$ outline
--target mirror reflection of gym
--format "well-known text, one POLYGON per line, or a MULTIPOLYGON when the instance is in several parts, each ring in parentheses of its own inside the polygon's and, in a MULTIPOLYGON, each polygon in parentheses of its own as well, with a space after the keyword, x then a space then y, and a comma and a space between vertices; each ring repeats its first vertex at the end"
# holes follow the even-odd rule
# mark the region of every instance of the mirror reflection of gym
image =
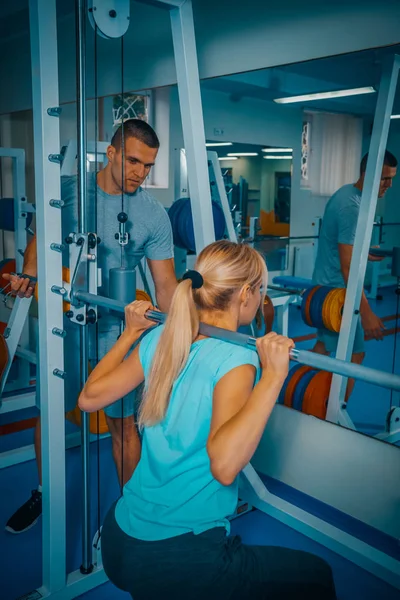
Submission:
MULTIPOLYGON (((330 198, 344 186, 359 183, 361 158, 368 152, 384 61, 390 58, 391 48, 373 50, 258 71, 243 73, 202 81, 207 141, 218 154, 230 199, 236 229, 241 231, 243 239, 254 237, 255 245, 264 255, 270 272, 270 285, 296 289, 287 304, 289 334, 293 336, 300 347, 313 348, 316 328, 299 315, 306 284, 313 281, 314 268, 325 209, 330 198), (287 150, 292 160, 276 162, 275 193, 262 175, 259 189, 260 173, 255 167, 266 148, 266 140, 277 155, 287 150), (236 152, 243 157, 228 156, 236 152), (214 102, 212 111, 207 105, 214 102), (242 156, 253 152, 256 156, 242 156)), ((382 333, 384 342, 366 341, 367 356, 365 365, 384 369, 389 362, 392 372, 399 371, 396 353, 395 294, 396 277, 392 273, 392 256, 387 256, 380 262, 368 261, 364 284, 366 298, 386 328, 382 333)), ((380 388, 375 389, 363 382, 357 382, 349 402, 345 402, 346 417, 339 424, 384 441, 396 442, 396 431, 393 427, 397 393, 380 388)), ((399 237, 400 221, 396 199, 399 182, 396 176, 382 198, 378 200, 370 246, 378 246, 390 254, 399 237)), ((398 157, 399 96, 396 92, 387 145, 387 149, 398 157)), ((306 385, 307 377, 297 389, 295 408, 301 409, 306 385)), ((324 398, 328 401, 331 379, 330 375, 318 387, 324 390, 324 398)), ((277 305, 277 297, 288 297, 288 292, 269 289, 277 305)), ((306 405, 313 402, 313 390, 310 384, 306 405)), ((292 391, 290 387, 286 404, 293 409, 292 391)), ((275 328, 282 327, 281 308, 275 307, 280 319, 275 328)), ((339 313, 333 328, 340 329, 341 317, 339 313)), ((319 410, 320 418, 326 418, 326 406, 319 410)))
POLYGON ((292 165, 292 148, 275 148, 271 146, 261 146, 231 142, 206 141, 207 148, 217 152, 233 218, 239 235, 244 239, 257 235, 280 236, 288 236, 290 229, 290 200, 292 165), (257 224, 252 223, 251 219, 257 219, 257 224))

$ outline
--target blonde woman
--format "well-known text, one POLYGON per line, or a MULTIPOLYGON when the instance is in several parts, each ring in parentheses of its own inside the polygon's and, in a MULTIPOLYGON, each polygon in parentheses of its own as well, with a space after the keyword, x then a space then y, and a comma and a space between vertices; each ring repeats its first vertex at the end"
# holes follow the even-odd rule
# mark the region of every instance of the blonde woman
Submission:
POLYGON ((137 600, 261 598, 332 599, 335 595, 330 568, 324 561, 307 553, 281 548, 244 546, 238 536, 230 537, 228 516, 234 512, 238 498, 237 476, 255 452, 288 371, 290 340, 272 333, 257 341, 258 352, 199 335, 199 321, 234 331, 252 321, 263 300, 267 282, 267 271, 263 258, 249 246, 220 241, 205 248, 198 257, 195 270, 187 273, 175 292, 166 324, 157 328, 144 315, 151 306, 144 302, 133 303, 126 309, 126 328, 117 343, 93 371, 80 397, 79 406, 86 411, 95 411, 105 407, 145 382, 145 393, 139 410, 138 423, 143 435, 141 445, 137 438, 139 462, 121 497, 106 516, 102 534, 103 565, 110 580, 137 600), (129 357, 125 358, 133 343, 150 327, 155 327, 142 340, 129 357))

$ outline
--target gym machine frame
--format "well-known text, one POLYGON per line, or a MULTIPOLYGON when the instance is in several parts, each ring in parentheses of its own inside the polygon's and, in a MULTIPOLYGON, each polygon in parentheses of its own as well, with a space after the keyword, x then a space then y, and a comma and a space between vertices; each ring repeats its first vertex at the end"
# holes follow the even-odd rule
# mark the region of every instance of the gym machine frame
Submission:
MULTIPOLYGON (((76 597, 108 580, 102 568, 95 564, 88 575, 79 570, 66 575, 66 543, 65 454, 64 423, 63 336, 63 311, 62 296, 53 293, 54 286, 62 287, 62 266, 61 253, 53 250, 52 243, 61 244, 61 223, 60 148, 57 44, 56 0, 29 0, 31 44, 35 154, 35 179, 37 203, 37 228, 38 282, 40 291, 39 318, 42 439, 43 499, 43 571, 41 588, 31 594, 30 598, 53 597, 58 600, 76 597)), ((201 249, 213 241, 211 200, 208 185, 207 161, 191 0, 149 0, 148 4, 153 4, 170 12, 171 24, 186 152, 188 161, 196 245, 201 249)), ((129 23, 129 1, 98 0, 95 13, 98 30, 106 37, 119 37, 125 33, 129 23), (117 18, 109 18, 110 9, 117 10, 117 18)), ((84 526, 84 563, 91 563, 91 540, 87 534, 87 514, 84 526)), ((83 452, 87 457, 88 423, 86 418, 82 428, 85 442, 83 452)), ((82 68, 83 56, 77 56, 82 68)), ((78 50, 82 54, 82 39, 78 50)))
MULTIPOLYGON (((52 243, 61 241, 60 184, 59 155, 54 153, 60 148, 58 110, 57 24, 55 0, 30 0, 35 148, 36 193, 38 198, 37 213, 39 283, 41 294, 39 309, 39 335, 41 351, 40 367, 42 400, 43 492, 43 575, 42 586, 38 592, 33 592, 30 598, 52 597, 58 600, 76 597, 106 581, 106 577, 101 567, 95 564, 91 573, 84 575, 79 570, 66 575, 65 490, 65 455, 64 426, 63 337, 59 335, 62 330, 62 295, 53 292, 63 287, 61 254, 50 249, 52 243)), ((156 1, 150 3, 170 10, 186 152, 187 152, 196 245, 199 250, 213 241, 211 202, 208 188, 207 165, 191 1, 156 1)), ((368 545, 268 492, 266 488, 252 467, 248 465, 243 471, 242 488, 253 505, 400 588, 398 562, 368 545)), ((121 3, 104 3, 99 0, 98 5, 114 6, 121 3)))

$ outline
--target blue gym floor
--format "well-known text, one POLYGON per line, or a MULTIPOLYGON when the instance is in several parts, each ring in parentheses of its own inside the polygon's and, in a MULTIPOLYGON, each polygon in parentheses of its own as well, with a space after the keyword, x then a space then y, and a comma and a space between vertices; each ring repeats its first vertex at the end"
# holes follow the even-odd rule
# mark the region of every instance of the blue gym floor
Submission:
MULTIPOLYGON (((37 487, 36 463, 30 462, 0 470, 0 513, 2 521, 0 525, 0 600, 14 600, 41 586, 41 552, 42 548, 40 523, 25 533, 18 536, 5 532, 3 525, 16 508, 28 499, 31 490, 37 487)), ((258 511, 253 511, 232 521, 232 532, 241 534, 244 543, 278 545, 304 550, 318 554, 327 560, 333 569, 339 600, 399 600, 400 592, 351 563, 284 525, 258 511)), ((91 445, 92 458, 91 484, 92 504, 92 534, 97 530, 99 514, 101 523, 110 505, 120 495, 111 452, 110 439, 105 439, 99 443, 99 455, 96 442, 91 445), (97 458, 100 462, 100 482, 97 475, 97 458), (100 487, 100 510, 98 510, 98 491, 100 487)), ((80 535, 81 491, 80 448, 67 450, 67 567, 69 572, 79 568, 81 547, 80 535)), ((349 403, 348 409, 351 416, 364 432, 376 433, 384 428, 386 415, 390 407, 390 391, 359 382, 349 403)), ((366 364, 382 370, 392 370, 394 334, 386 336, 382 342, 368 342, 366 364)), ((32 443, 33 439, 32 429, 13 434, 0 436, 0 452, 32 443)), ((394 315, 396 311, 396 298, 393 288, 388 288, 383 291, 384 299, 373 304, 377 313, 382 317, 394 315)), ((305 336, 314 332, 302 323, 299 309, 291 307, 289 334, 293 337, 305 336)), ((87 599, 130 598, 108 583, 81 597, 87 599)), ((296 343, 299 348, 312 348, 314 339, 296 343)), ((33 410, 19 413, 19 418, 25 419, 35 415, 33 410)), ((302 497, 301 502, 313 510, 313 499, 302 497)), ((0 425, 12 421, 12 415, 0 416, 0 425)), ((284 496, 291 491, 277 486, 275 492, 284 496)), ((400 350, 398 350, 395 371, 400 372, 400 350)), ((395 320, 385 322, 387 329, 395 329, 395 320)), ((67 431, 75 431, 72 425, 67 424, 67 431)), ((400 555, 400 549, 395 550, 396 557, 400 555)))

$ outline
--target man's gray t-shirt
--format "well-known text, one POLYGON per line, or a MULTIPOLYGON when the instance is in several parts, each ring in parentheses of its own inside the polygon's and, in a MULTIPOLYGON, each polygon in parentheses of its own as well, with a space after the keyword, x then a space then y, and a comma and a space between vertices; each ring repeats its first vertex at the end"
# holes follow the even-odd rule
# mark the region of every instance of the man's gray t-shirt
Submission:
MULTIPOLYGON (((123 210, 128 216, 125 229, 130 235, 130 240, 126 246, 121 247, 115 237, 119 230, 118 214, 122 211, 122 195, 111 195, 104 192, 96 183, 96 174, 91 172, 88 176, 87 211, 88 232, 96 232, 101 241, 98 247, 98 265, 102 273, 102 284, 98 291, 100 295, 109 296, 109 269, 122 266, 129 268, 135 268, 143 257, 152 260, 166 260, 174 257, 172 232, 169 217, 164 207, 144 189, 140 188, 133 194, 124 194, 124 205, 123 210)), ((62 234, 64 239, 72 232, 78 232, 77 176, 61 177, 61 194, 64 205, 62 209, 62 234)), ((103 310, 99 310, 100 317, 98 322, 99 342, 99 359, 114 345, 119 333, 121 320, 103 310)), ((66 322, 67 342, 77 343, 80 326, 66 322)), ((69 266, 68 246, 63 257, 64 266, 69 266)))
POLYGON ((319 237, 317 254, 313 276, 313 283, 320 285, 324 285, 334 287, 346 287, 341 270, 339 254, 338 244, 344 244, 353 245, 358 218, 361 199, 361 191, 357 189, 354 185, 349 184, 342 187, 331 197, 326 206, 319 237))

